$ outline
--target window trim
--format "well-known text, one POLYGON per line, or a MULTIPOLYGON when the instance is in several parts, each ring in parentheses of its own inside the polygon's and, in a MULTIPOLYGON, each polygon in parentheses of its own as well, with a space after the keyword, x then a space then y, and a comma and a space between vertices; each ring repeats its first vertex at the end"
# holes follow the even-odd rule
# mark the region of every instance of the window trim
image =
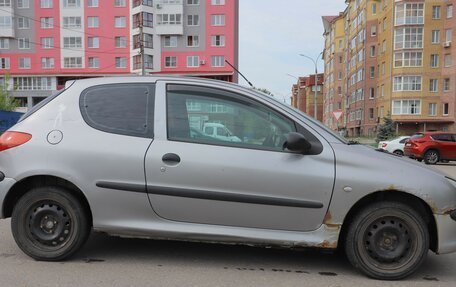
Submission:
POLYGON ((89 87, 85 89, 80 93, 79 100, 79 110, 86 124, 95 130, 107 133, 113 135, 119 135, 153 139, 154 137, 154 133, 155 97, 157 87, 156 82, 147 83, 143 82, 130 82, 128 83, 113 83, 96 85, 89 87), (112 87, 114 86, 131 86, 135 87, 142 86, 147 87, 151 92, 147 98, 147 117, 146 121, 147 125, 146 132, 144 133, 137 133, 130 131, 120 131, 114 132, 113 129, 100 127, 99 125, 95 124, 90 120, 88 115, 85 109, 85 95, 90 91, 102 88, 108 87, 112 87))

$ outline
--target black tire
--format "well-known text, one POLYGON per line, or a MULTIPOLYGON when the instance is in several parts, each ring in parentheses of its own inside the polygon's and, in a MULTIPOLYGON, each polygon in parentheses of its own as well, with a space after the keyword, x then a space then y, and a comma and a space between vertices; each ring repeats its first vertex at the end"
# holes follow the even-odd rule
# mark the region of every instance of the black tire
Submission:
POLYGON ((395 150, 393 153, 397 155, 402 156, 404 155, 403 151, 399 150, 395 150))
POLYGON ((424 162, 427 164, 436 164, 439 162, 440 158, 439 152, 436 150, 432 149, 427 151, 426 152, 424 155, 424 162))
POLYGON ((39 187, 31 190, 21 197, 15 206, 12 215, 11 223, 12 233, 17 244, 24 253, 37 260, 48 261, 57 261, 65 259, 75 253, 86 241, 90 233, 91 227, 89 222, 88 213, 79 200, 67 191, 59 187, 39 187))
POLYGON ((427 226, 421 215, 413 209, 406 205, 398 202, 379 202, 368 206, 360 211, 355 217, 348 228, 345 239, 345 249, 348 259, 352 265, 371 278, 385 280, 396 280, 404 278, 415 272, 424 261, 428 252, 429 246, 429 235, 427 226))

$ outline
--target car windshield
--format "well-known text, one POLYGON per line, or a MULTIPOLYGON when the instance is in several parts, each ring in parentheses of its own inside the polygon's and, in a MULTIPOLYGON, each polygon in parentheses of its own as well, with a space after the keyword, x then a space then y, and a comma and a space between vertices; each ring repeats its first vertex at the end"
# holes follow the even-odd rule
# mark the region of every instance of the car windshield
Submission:
POLYGON ((419 139, 424 137, 424 134, 420 133, 416 134, 415 134, 410 137, 410 139, 419 139))

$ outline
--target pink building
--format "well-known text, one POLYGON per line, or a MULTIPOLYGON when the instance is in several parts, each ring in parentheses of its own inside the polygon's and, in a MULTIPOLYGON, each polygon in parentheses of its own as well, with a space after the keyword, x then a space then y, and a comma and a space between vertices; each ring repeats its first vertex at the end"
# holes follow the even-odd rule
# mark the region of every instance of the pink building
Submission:
MULTIPOLYGON (((147 74, 166 74, 191 75, 237 82, 237 74, 224 60, 238 66, 238 0, 46 0, 0 0, 0 76, 10 74, 9 88, 13 90, 13 95, 20 100, 24 111, 29 108, 57 90, 62 88, 67 80, 96 76, 138 74, 142 73, 142 63, 147 74)), ((5 81, 5 77, 0 77, 0 84, 5 81)))

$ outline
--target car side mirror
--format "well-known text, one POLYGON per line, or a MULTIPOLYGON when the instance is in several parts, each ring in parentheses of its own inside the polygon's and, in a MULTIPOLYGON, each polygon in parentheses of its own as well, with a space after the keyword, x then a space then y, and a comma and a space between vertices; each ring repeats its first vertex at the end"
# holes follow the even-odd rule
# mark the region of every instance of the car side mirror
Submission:
POLYGON ((288 150, 292 152, 303 154, 305 154, 310 151, 310 150, 312 146, 308 140, 301 134, 296 132, 290 132, 287 137, 286 141, 283 146, 284 150, 288 150))

